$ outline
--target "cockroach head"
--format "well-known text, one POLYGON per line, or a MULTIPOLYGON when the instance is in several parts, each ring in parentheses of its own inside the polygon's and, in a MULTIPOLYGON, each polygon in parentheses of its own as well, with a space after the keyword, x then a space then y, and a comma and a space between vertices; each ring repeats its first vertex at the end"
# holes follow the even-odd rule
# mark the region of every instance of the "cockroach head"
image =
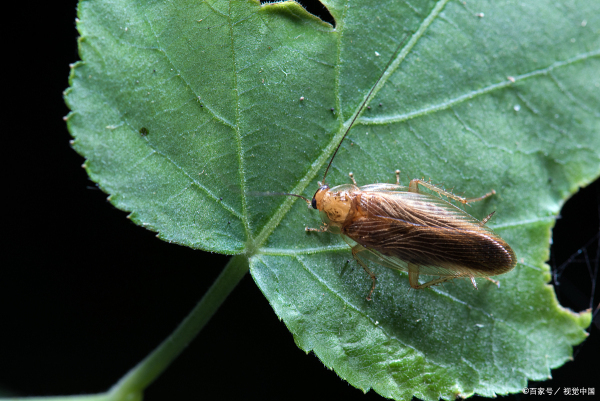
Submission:
POLYGON ((313 209, 321 210, 322 207, 321 202, 324 196, 329 190, 329 186, 326 184, 319 182, 319 188, 314 195, 310 204, 313 209))

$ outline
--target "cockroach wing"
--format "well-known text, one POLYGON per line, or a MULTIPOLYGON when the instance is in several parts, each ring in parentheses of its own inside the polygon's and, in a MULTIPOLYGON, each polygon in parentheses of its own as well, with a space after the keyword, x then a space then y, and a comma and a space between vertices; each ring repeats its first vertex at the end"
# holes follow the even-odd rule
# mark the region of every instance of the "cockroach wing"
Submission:
POLYGON ((376 184, 370 184, 359 187, 362 192, 371 192, 375 193, 380 192, 403 192, 401 193, 407 192, 408 194, 409 188, 398 184, 380 183, 376 184))
POLYGON ((346 242, 358 244, 365 248, 357 256, 396 270, 407 271, 416 269, 419 274, 447 277, 478 277, 500 275, 510 270, 516 265, 516 256, 508 244, 490 229, 476 219, 457 207, 433 195, 402 191, 386 190, 391 184, 373 184, 387 187, 383 190, 373 191, 373 186, 360 187, 360 196, 354 217, 342 227, 342 233, 346 242))

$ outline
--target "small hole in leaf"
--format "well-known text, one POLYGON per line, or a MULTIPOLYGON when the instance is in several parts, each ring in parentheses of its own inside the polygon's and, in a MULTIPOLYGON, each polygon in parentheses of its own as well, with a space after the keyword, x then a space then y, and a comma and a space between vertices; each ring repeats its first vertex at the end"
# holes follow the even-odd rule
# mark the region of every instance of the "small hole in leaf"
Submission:
MULTIPOLYGON (((328 10, 320 1, 316 0, 302 0, 297 2, 302 5, 308 12, 318 17, 322 20, 334 26, 336 26, 334 18, 328 10)), ((261 4, 269 3, 273 3, 273 1, 260 0, 261 4)))
POLYGON ((299 2, 307 11, 314 15, 318 17, 322 20, 329 23, 335 27, 335 21, 333 17, 328 10, 320 1, 316 0, 314 1, 304 0, 299 2))

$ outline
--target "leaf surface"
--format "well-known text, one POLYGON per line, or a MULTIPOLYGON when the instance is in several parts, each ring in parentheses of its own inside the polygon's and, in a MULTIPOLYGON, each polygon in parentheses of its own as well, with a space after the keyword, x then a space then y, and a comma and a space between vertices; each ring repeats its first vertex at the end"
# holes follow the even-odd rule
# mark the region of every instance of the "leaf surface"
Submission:
POLYGON ((311 351, 353 386, 398 399, 450 399, 475 393, 489 396, 519 391, 528 380, 542 380, 571 357, 573 345, 583 341, 590 314, 575 314, 560 307, 549 282, 548 247, 553 222, 567 196, 600 175, 600 3, 585 1, 540 2, 416 1, 410 3, 369 1, 323 1, 337 22, 334 29, 292 2, 262 5, 254 1, 135 1, 119 0, 111 2, 87 1, 79 3, 80 61, 73 69, 66 99, 73 112, 67 117, 76 150, 86 158, 86 169, 119 209, 129 211, 134 222, 159 233, 160 238, 202 250, 247 256, 253 277, 302 350, 311 351), (320 217, 295 198, 254 195, 260 192, 289 192, 311 197, 332 154, 365 99, 369 103, 341 147, 326 181, 335 185, 348 182, 347 172, 353 171, 359 184, 393 181, 396 168, 403 170, 402 181, 423 176, 470 197, 495 189, 498 195, 468 209, 478 219, 495 210, 490 226, 513 246, 520 262, 513 271, 500 277, 500 289, 482 280, 477 291, 465 280, 421 291, 410 291, 406 275, 373 265, 378 282, 372 303, 365 300, 372 281, 351 259, 349 249, 337 235, 304 232, 304 226, 318 227, 320 217))

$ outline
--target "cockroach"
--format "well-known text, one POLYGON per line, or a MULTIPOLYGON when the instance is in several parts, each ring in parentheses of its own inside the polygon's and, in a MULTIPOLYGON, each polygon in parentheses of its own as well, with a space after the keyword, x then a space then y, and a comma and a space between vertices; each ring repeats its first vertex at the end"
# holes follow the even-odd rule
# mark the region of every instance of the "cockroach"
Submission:
POLYGON ((368 268, 365 259, 392 269, 408 272, 410 286, 415 289, 421 289, 457 278, 469 278, 476 289, 475 277, 482 277, 499 284, 488 277, 503 274, 513 269, 516 264, 516 255, 509 245, 491 229, 485 226, 494 212, 480 221, 440 196, 465 204, 481 201, 495 194, 494 190, 475 198, 463 198, 421 179, 410 180, 408 187, 400 185, 400 171, 396 170, 396 184, 381 183, 358 186, 352 173, 348 174, 353 183, 330 187, 324 180, 342 143, 382 78, 383 73, 377 81, 357 111, 331 158, 317 190, 312 199, 291 193, 280 194, 303 198, 312 209, 319 210, 323 224, 321 228, 304 228, 309 232, 328 232, 340 235, 351 248, 352 256, 371 278, 372 285, 366 300, 371 300, 376 284, 376 275, 368 268), (419 275, 439 276, 436 278, 419 285, 419 275), (441 196, 421 192, 419 187, 424 187, 441 196))

